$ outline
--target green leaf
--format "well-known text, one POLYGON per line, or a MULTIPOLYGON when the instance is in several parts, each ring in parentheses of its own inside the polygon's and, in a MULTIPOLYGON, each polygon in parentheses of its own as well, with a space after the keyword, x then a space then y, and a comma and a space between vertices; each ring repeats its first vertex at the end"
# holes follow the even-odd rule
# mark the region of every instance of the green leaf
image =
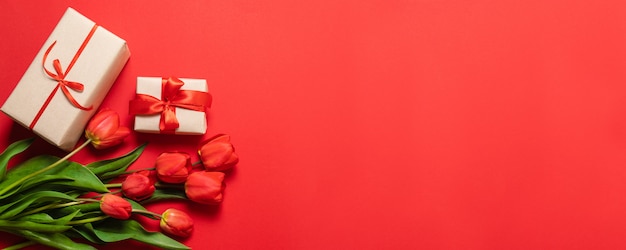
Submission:
POLYGON ((106 242, 113 242, 127 239, 131 239, 165 249, 178 250, 186 250, 190 248, 179 242, 159 232, 147 232, 137 221, 131 220, 120 220, 110 219, 98 224, 94 224, 94 232, 100 239, 106 242))
POLYGON ((39 179, 34 179, 25 182, 13 188, 8 192, 1 196, 0 195, 0 200, 10 197, 19 193, 24 190, 27 190, 34 187, 28 193, 43 191, 51 190, 55 189, 58 190, 58 188, 51 188, 48 184, 51 182, 61 181, 63 180, 67 181, 71 181, 72 179, 63 176, 53 175, 45 175, 38 178, 39 179))
POLYGON ((109 219, 99 223, 93 225, 95 235, 100 239, 105 242, 115 242, 124 240, 132 238, 135 233, 126 226, 125 220, 109 219))
POLYGON ((142 210, 147 211, 147 209, 139 203, 131 199, 125 198, 131 205, 132 209, 135 210, 142 210))
MULTIPOLYGON (((60 213, 67 214, 71 213, 77 210, 81 211, 80 212, 80 214, 76 217, 82 217, 90 212, 100 212, 100 203, 96 202, 92 203, 86 203, 63 208, 62 208, 58 210, 60 213)), ((101 215, 100 213, 98 216, 101 215)))
POLYGON ((85 193, 86 192, 81 190, 75 189, 70 188, 72 187, 67 187, 67 185, 57 185, 57 184, 53 182, 51 183, 46 183, 39 185, 31 187, 28 190, 29 193, 42 191, 53 190, 57 191, 62 192, 74 198, 78 198, 79 197, 85 193))
POLYGON ((24 241, 24 242, 16 244, 13 245, 5 248, 2 249, 4 250, 15 250, 22 249, 29 246, 35 245, 38 243, 31 241, 24 241))
MULTIPOLYGON (((54 175, 50 174, 52 175, 41 175, 36 178, 31 179, 26 181, 20 186, 18 190, 25 190, 36 187, 44 187, 44 184, 53 183, 57 183, 65 181, 66 182, 70 182, 74 180, 72 178, 62 175, 54 175)), ((45 189, 48 190, 50 189, 45 189)))
POLYGON ((85 166, 90 169, 91 169, 93 173, 102 179, 107 179, 112 178, 126 171, 127 168, 141 155, 143 151, 147 144, 143 144, 132 151, 123 156, 111 159, 94 162, 85 166))
MULTIPOLYGON (((46 155, 41 155, 32 158, 14 167, 7 173, 6 180, 0 183, 0 187, 7 186, 8 183, 16 181, 25 177, 32 173, 44 168, 50 165, 60 159, 60 158, 54 156, 46 155)), ((57 166, 56 169, 60 169, 70 164, 66 161, 57 166)), ((49 171, 45 172, 49 174, 49 171)))
POLYGON ((86 244, 76 243, 66 236, 60 233, 52 233, 54 234, 47 233, 43 233, 35 232, 27 230, 20 230, 12 232, 29 240, 34 241, 41 244, 59 249, 70 250, 96 250, 96 248, 86 244))
POLYGON ((94 229, 91 223, 86 223, 86 224, 74 226, 71 231, 66 231, 65 234, 71 237, 77 238, 81 237, 93 243, 100 244, 102 244, 107 243, 98 238, 94 231, 94 229))
POLYGON ((46 213, 37 213, 35 214, 34 214, 23 216, 17 219, 17 220, 24 221, 29 221, 39 223, 50 223, 54 222, 54 218, 48 214, 46 213))
POLYGON ((165 249, 178 250, 186 250, 190 248, 183 244, 159 232, 149 232, 144 229, 138 222, 130 220, 129 223, 135 225, 137 229, 137 233, 131 238, 135 240, 161 248, 165 249))
POLYGON ((184 190, 172 189, 157 189, 150 198, 149 198, 140 202, 143 204, 147 204, 156 202, 164 200, 188 200, 184 190))
POLYGON ((81 213, 78 215, 77 215, 75 219, 81 219, 79 220, 87 219, 91 218, 98 217, 105 215, 102 211, 98 210, 99 211, 93 211, 85 213, 81 213))
MULTIPOLYGON (((63 233, 72 238, 83 238, 93 243, 101 244, 106 243, 99 239, 96 235, 94 231, 93 227, 91 223, 82 223, 74 225, 72 229, 63 233)), ((87 220, 93 218, 100 217, 104 215, 101 211, 94 211, 87 213, 82 213, 78 210, 75 211, 76 216, 74 217, 75 221, 83 220, 87 220)))
POLYGON ((58 218, 57 218, 52 222, 55 224, 64 225, 66 224, 76 217, 80 212, 80 210, 77 210, 72 213, 62 217, 58 218))
POLYGON ((65 186, 77 189, 81 189, 85 191, 90 191, 104 193, 109 191, 95 174, 94 174, 87 168, 86 168, 80 164, 73 162, 69 162, 69 165, 64 168, 56 168, 50 171, 51 174, 53 174, 67 177, 72 179, 72 181, 58 181, 54 184, 61 185, 65 185, 65 186))
POLYGON ((61 225, 65 225, 75 217, 77 216, 80 211, 76 210, 74 212, 64 216, 55 219, 50 215, 46 213, 38 213, 24 216, 17 219, 17 220, 22 221, 29 221, 37 223, 52 224, 61 225))
POLYGON ((31 138, 29 139, 21 140, 13 143, 6 148, 5 151, 0 154, 0 181, 2 181, 5 177, 8 164, 9 160, 14 156, 22 152, 29 147, 32 143, 34 139, 35 138, 31 138))
POLYGON ((36 207, 31 207, 32 203, 47 201, 57 201, 61 200, 70 201, 74 201, 74 198, 63 193, 54 191, 40 191, 38 192, 30 193, 11 203, 1 206, 0 207, 0 219, 5 219, 10 218, 17 215, 23 211, 28 208, 33 209, 36 207))
MULTIPOLYGON (((102 192, 108 192, 108 190, 100 180, 90 170, 75 162, 66 161, 53 168, 27 181, 23 184, 28 187, 33 187, 46 182, 54 183, 55 185, 59 185, 87 191, 102 192), (55 177, 43 177, 47 175, 51 175, 55 177), (52 181, 46 178, 56 179, 52 181)), ((58 157, 47 155, 42 155, 30 159, 13 168, 8 172, 4 181, 0 183, 0 190, 7 188, 12 182, 16 182, 32 173, 47 167, 60 159, 58 157)), ((16 192, 5 193, 0 199, 3 199, 16 192)), ((26 188, 21 188, 20 191, 26 190, 26 188)))
MULTIPOLYGON (((73 218, 73 222, 75 223, 78 221, 84 221, 80 223, 82 223, 86 220, 98 219, 97 220, 97 221, 101 221, 108 218, 103 212, 99 211, 91 211, 93 212, 84 213, 80 212, 73 218)), ((92 223, 90 222, 84 222, 87 223, 92 223)), ((74 224, 77 225, 81 225, 79 224, 74 224)))
POLYGON ((36 232, 56 233, 65 231, 71 228, 71 226, 65 225, 48 224, 42 223, 38 223, 30 221, 18 221, 0 220, 0 228, 10 230, 28 230, 36 232))

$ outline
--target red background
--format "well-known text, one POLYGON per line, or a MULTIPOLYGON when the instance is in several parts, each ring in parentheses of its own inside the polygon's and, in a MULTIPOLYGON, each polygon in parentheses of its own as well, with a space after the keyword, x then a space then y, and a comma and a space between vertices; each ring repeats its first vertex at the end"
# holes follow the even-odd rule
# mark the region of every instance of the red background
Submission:
MULTIPOLYGON (((82 162, 120 155, 146 141, 150 144, 133 168, 151 167, 157 154, 171 149, 195 153, 197 141, 217 133, 230 133, 242 161, 228 179, 224 202, 218 207, 174 203, 150 207, 157 213, 172 205, 190 211, 197 224, 195 234, 184 243, 198 249, 626 249, 626 153, 626 2, 618 0, 597 1, 567 0, 492 1, 430 0, 298 1, 284 0, 186 1, 34 1, 2 0, 0 101, 6 98, 69 5, 128 41, 132 56, 103 104, 121 113, 124 125, 131 126, 132 118, 127 116, 127 101, 133 97, 136 76, 173 76, 207 79, 214 98, 206 137, 194 137, 133 134, 122 147, 103 151, 85 150, 72 159, 82 162)), ((34 136, 2 114, 0 118, 0 143, 3 148, 14 140, 34 136)), ((39 139, 31 153, 63 154, 39 139)), ((0 233, 0 247, 20 241, 15 237, 0 233)))

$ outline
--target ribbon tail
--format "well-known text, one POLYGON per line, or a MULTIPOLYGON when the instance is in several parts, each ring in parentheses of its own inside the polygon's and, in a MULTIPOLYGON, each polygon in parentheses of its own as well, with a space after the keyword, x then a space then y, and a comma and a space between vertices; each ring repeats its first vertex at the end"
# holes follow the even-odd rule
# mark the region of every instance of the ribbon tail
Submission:
POLYGON ((70 102, 72 104, 76 107, 82 110, 88 111, 92 109, 93 107, 93 105, 92 105, 88 107, 83 106, 76 101, 74 97, 70 94, 68 88, 63 85, 61 85, 61 89, 64 94, 70 102))
POLYGON ((64 81, 66 86, 78 92, 82 92, 84 89, 84 85, 82 83, 69 81, 64 81))
POLYGON ((161 120, 159 126, 160 130, 163 131, 172 131, 172 132, 179 127, 179 123, 176 117, 175 108, 172 107, 167 109, 161 114, 161 120))

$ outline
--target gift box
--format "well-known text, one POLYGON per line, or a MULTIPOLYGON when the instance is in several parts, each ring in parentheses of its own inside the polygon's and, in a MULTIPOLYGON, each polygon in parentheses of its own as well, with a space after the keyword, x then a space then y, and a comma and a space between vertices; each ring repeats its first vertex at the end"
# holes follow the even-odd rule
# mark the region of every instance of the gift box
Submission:
POLYGON ((199 135, 204 134, 207 128, 206 113, 211 104, 211 95, 209 94, 206 80, 202 79, 177 78, 173 77, 166 78, 156 77, 137 77, 136 97, 129 104, 129 114, 135 115, 134 126, 134 131, 148 133, 175 134, 199 135))
POLYGON ((97 109, 127 61, 130 55, 129 50, 125 41, 92 21, 71 8, 68 8, 2 107, 1 110, 17 122, 31 130, 49 142, 65 150, 70 150, 74 147, 84 131, 86 124, 97 109))

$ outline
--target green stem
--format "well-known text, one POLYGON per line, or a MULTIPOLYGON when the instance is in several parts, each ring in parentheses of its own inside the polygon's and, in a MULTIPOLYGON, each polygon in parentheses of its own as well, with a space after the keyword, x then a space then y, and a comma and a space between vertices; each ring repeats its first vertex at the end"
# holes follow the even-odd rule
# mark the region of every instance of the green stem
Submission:
POLYGON ((12 183, 0 191, 0 196, 4 195, 7 192, 26 181, 34 177, 52 169, 60 164, 64 162, 74 155, 82 149, 91 143, 91 139, 87 139, 84 143, 69 153, 64 157, 44 168, 30 174, 12 183))
POLYGON ((85 202, 81 201, 74 201, 76 202, 71 202, 59 204, 53 203, 55 204, 49 204, 45 206, 40 207, 35 209, 30 210, 21 214, 17 216, 17 218, 33 214, 50 209, 53 209, 66 207, 76 205, 83 203, 85 202))
POLYGON ((145 171, 149 171, 156 170, 156 168, 143 168, 145 169, 141 169, 133 170, 126 171, 122 174, 131 174, 136 172, 145 171))
POLYGON ((132 212, 135 213, 146 215, 153 216, 160 220, 161 219, 161 215, 150 211, 143 210, 139 210, 133 209, 132 212))
POLYGON ((22 248, 37 244, 36 242, 31 241, 27 241, 22 243, 21 243, 10 246, 3 249, 4 250, 15 250, 22 249, 22 248))
POLYGON ((77 225, 89 223, 103 220, 109 218, 109 216, 105 215, 101 216, 99 216, 85 219, 74 221, 67 222, 66 225, 77 225))
POLYGON ((202 165, 200 164, 202 164, 202 161, 200 160, 198 161, 193 163, 192 166, 202 165))
POLYGON ((120 183, 114 183, 112 184, 105 184, 104 186, 107 188, 119 188, 123 185, 120 183))
POLYGON ((100 202, 100 200, 96 199, 94 199, 94 197, 98 197, 99 196, 94 196, 90 198, 77 198, 77 200, 83 202, 83 203, 88 202, 100 202))

